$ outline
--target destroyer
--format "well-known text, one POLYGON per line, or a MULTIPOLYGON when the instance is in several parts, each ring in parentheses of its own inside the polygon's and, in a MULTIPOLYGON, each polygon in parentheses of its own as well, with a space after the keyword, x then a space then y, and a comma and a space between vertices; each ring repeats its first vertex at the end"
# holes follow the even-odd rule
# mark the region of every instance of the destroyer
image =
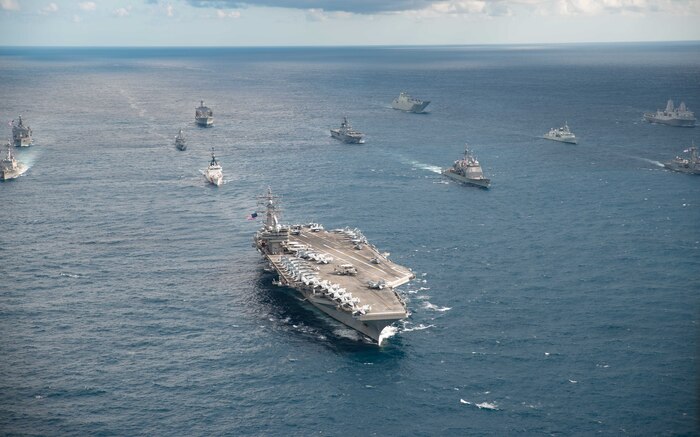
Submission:
POLYGON ((424 101, 412 97, 405 92, 401 92, 399 96, 392 101, 392 109, 400 110, 408 112, 419 113, 423 112, 425 108, 429 105, 430 101, 424 101))
POLYGON ((200 101, 200 106, 196 108, 195 117, 196 123, 200 126, 207 127, 213 125, 213 112, 209 107, 205 106, 203 101, 204 100, 200 101))
POLYGON ((175 145, 177 149, 182 151, 186 150, 186 140, 183 132, 181 128, 178 134, 175 138, 175 145))
POLYGON ((12 122, 12 132, 14 145, 18 147, 27 147, 32 144, 32 131, 30 127, 23 124, 22 116, 20 114, 17 125, 14 124, 14 119, 12 122))
POLYGON ((12 144, 8 141, 6 145, 6 154, 0 162, 0 180, 6 180, 13 179, 18 177, 27 171, 28 167, 24 164, 16 160, 12 152, 12 144))
POLYGON ((485 178, 479 162, 471 153, 467 145, 465 143, 465 149, 463 158, 454 162, 453 166, 442 170, 442 174, 454 180, 467 184, 469 184, 484 188, 488 188, 490 185, 490 179, 485 178))
POLYGON ((669 99, 665 110, 657 110, 656 113, 644 113, 644 119, 649 122, 681 127, 694 127, 696 120, 694 113, 687 108, 683 101, 678 108, 674 108, 674 104, 673 100, 669 99))
POLYGON ((573 144, 577 144, 577 140, 575 136, 570 130, 567 123, 562 127, 549 129, 551 130, 542 137, 550 140, 556 141, 573 144))
POLYGON ((671 170, 691 174, 700 174, 700 158, 697 152, 697 148, 694 144, 682 152, 690 154, 688 158, 683 158, 679 156, 669 162, 664 163, 664 167, 671 170))
POLYGON ((269 263, 270 269, 278 274, 275 284, 291 287, 297 291, 310 303, 333 318, 367 336, 378 343, 382 341, 382 331, 394 322, 407 317, 406 305, 394 289, 416 277, 409 269, 389 261, 388 254, 380 254, 357 229, 352 230, 348 228, 326 231, 318 224, 288 226, 278 223, 279 210, 277 197, 268 189, 268 193, 260 198, 266 209, 265 223, 254 237, 254 245, 269 263))
POLYGON ((346 117, 344 117, 340 127, 335 129, 330 129, 331 135, 332 137, 340 140, 346 143, 360 144, 364 142, 363 136, 365 135, 360 132, 354 130, 348 121, 346 117))
POLYGON ((222 168, 216 159, 216 158, 214 153, 212 149, 212 157, 207 169, 205 171, 204 175, 208 182, 214 185, 219 186, 223 183, 223 179, 222 168))

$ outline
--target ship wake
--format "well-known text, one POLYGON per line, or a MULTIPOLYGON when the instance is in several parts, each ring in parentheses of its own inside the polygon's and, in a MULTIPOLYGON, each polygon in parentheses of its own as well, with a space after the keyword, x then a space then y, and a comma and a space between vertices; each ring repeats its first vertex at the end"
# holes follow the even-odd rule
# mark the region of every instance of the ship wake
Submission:
POLYGON ((437 174, 441 174, 442 170, 442 168, 441 167, 423 163, 416 161, 412 161, 410 162, 414 169, 426 170, 437 174))

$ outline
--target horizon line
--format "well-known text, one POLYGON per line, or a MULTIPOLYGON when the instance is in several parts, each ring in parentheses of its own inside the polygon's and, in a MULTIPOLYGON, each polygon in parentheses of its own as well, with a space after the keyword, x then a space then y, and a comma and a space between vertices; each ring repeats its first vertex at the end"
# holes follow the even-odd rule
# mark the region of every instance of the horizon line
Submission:
POLYGON ((700 39, 694 40, 619 41, 545 42, 492 43, 456 43, 434 44, 345 44, 324 45, 310 44, 286 45, 273 45, 269 44, 261 45, 149 45, 0 45, 0 49, 35 48, 49 49, 54 48, 58 49, 63 48, 131 48, 135 49, 144 48, 215 48, 384 48, 403 47, 408 48, 431 47, 472 47, 495 46, 546 46, 601 45, 666 44, 685 44, 700 43, 700 39))

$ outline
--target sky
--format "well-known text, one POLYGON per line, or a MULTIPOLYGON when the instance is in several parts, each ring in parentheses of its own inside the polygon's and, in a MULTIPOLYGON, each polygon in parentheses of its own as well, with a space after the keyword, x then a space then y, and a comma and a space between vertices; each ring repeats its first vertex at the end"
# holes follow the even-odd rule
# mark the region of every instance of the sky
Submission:
POLYGON ((345 0, 96 0, 92 1, 44 0, 0 0, 0 46, 316 46, 510 44, 700 40, 700 0, 345 0))

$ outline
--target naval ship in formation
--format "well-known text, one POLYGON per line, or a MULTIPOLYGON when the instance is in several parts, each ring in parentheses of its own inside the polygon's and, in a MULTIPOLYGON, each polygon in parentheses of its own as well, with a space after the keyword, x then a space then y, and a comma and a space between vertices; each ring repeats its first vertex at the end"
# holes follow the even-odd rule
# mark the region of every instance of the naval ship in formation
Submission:
POLYGON ((267 194, 260 197, 266 211, 265 221, 262 227, 254 236, 254 245, 269 263, 270 271, 276 272, 279 278, 272 282, 277 285, 291 287, 297 291, 311 304, 334 319, 382 344, 382 331, 391 324, 408 316, 405 302, 394 289, 416 277, 409 269, 394 263, 367 241, 359 230, 346 228, 327 231, 318 223, 303 225, 286 225, 279 222, 278 198, 268 189, 267 194))
POLYGON ((559 128, 553 128, 547 133, 542 137, 550 140, 556 141, 573 144, 577 144, 577 140, 574 134, 570 130, 566 122, 565 125, 559 128))
POLYGON ((12 151, 12 144, 8 141, 6 145, 6 154, 0 162, 0 180, 6 180, 13 179, 18 177, 27 171, 28 167, 24 164, 16 160, 12 151))
POLYGON ((674 104, 673 100, 669 99, 665 110, 657 110, 656 113, 644 113, 644 119, 648 122, 680 127, 695 127, 696 119, 693 112, 687 108, 683 101, 678 108, 674 108, 674 104))
POLYGON ((483 188, 488 188, 490 185, 490 180, 484 176, 483 171, 478 160, 473 156, 466 143, 463 158, 454 162, 453 166, 442 170, 442 174, 449 178, 463 183, 477 186, 483 188))
POLYGON ((200 106, 196 108, 195 117, 196 124, 203 127, 210 127, 213 123, 213 112, 209 107, 205 106, 203 101, 204 100, 200 101, 200 106))
POLYGON ((16 147, 27 147, 32 144, 32 131, 30 127, 23 124, 22 116, 20 114, 17 125, 14 124, 14 119, 11 123, 12 127, 13 142, 16 147))
POLYGON ((332 137, 340 140, 346 143, 356 144, 360 144, 364 143, 364 134, 360 132, 354 130, 348 121, 346 117, 344 117, 339 128, 330 129, 331 135, 332 137))
POLYGON ((182 151, 186 150, 187 146, 186 145, 186 140, 183 132, 181 128, 178 134, 175 138, 175 145, 177 149, 182 151))
POLYGON ((427 106, 429 105, 430 101, 425 101, 411 97, 411 96, 404 92, 401 92, 399 96, 393 100, 391 105, 393 109, 416 113, 422 113, 427 106))
POLYGON ((221 186, 223 182, 223 177, 222 168, 216 158, 214 153, 212 149, 212 157, 210 162, 204 174, 205 179, 210 183, 216 186, 221 186))
POLYGON ((697 148, 694 144, 682 152, 690 154, 688 158, 684 158, 679 156, 668 162, 664 163, 664 167, 671 170, 684 173, 693 174, 700 174, 700 158, 697 152, 697 148))

